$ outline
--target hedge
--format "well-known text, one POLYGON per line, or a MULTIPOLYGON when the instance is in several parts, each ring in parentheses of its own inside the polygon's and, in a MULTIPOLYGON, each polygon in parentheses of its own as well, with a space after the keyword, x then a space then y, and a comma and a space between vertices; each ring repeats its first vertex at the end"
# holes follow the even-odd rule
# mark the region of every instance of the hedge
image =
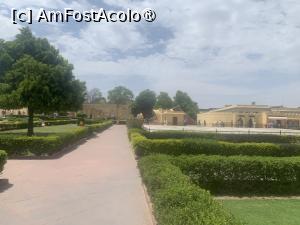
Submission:
POLYGON ((165 156, 147 156, 138 161, 138 165, 141 172, 142 178, 146 186, 154 206, 154 213, 158 224, 163 225, 236 225, 241 223, 234 218, 231 214, 224 209, 222 205, 214 200, 208 192, 193 184, 187 176, 183 174, 179 168, 171 164, 165 156))
MULTIPOLYGON (((23 129, 27 129, 28 127, 28 122, 26 121, 20 121, 18 122, 10 122, 0 123, 0 129, 1 131, 12 130, 23 129)), ((61 125, 72 124, 76 124, 77 122, 78 121, 75 119, 70 120, 54 120, 44 121, 45 125, 48 126, 61 125)), ((42 122, 40 121, 35 121, 34 124, 35 127, 40 127, 42 126, 42 122)))
POLYGON ((229 195, 273 195, 277 194, 284 195, 291 195, 300 194, 300 157, 281 158, 269 157, 258 157, 236 156, 227 157, 217 156, 180 156, 178 157, 169 157, 173 164, 177 166, 197 184, 202 188, 209 190, 214 194, 229 195))
POLYGON ((263 143, 233 143, 213 140, 205 139, 194 139, 190 138, 182 139, 147 139, 139 130, 135 129, 130 131, 130 135, 137 155, 142 156, 151 154, 155 153, 159 153, 173 155, 191 154, 192 155, 202 154, 211 155, 222 155, 226 156, 237 155, 260 156, 288 157, 291 156, 300 156, 300 144, 285 144, 263 143))
POLYGON ((6 134, 0 135, 0 148, 6 151, 9 156, 29 156, 27 155, 44 156, 51 155, 56 152, 60 150, 64 147, 75 141, 80 139, 86 137, 94 132, 99 132, 111 126, 113 122, 110 121, 99 124, 88 125, 84 127, 80 127, 76 128, 73 132, 67 132, 62 134, 56 135, 56 134, 45 136, 37 136, 29 137, 24 135, 12 134, 6 134))
POLYGON ((0 174, 2 172, 7 159, 7 155, 5 151, 1 150, 0 151, 0 174))
POLYGON ((212 133, 199 132, 177 131, 161 131, 151 132, 143 131, 143 133, 147 138, 152 139, 176 139, 193 138, 208 139, 212 139, 220 141, 225 141, 239 143, 243 142, 268 143, 300 143, 300 136, 285 136, 266 134, 246 134, 212 133))

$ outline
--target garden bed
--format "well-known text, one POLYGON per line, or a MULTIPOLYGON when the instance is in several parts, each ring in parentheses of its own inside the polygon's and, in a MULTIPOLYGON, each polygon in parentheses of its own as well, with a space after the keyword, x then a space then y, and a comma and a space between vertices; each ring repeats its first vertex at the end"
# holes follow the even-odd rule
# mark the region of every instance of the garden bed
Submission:
POLYGON ((82 138, 87 137, 94 132, 99 132, 104 130, 112 125, 112 122, 104 122, 102 123, 89 125, 82 127, 74 125, 66 125, 46 127, 36 128, 35 131, 36 131, 35 136, 31 137, 26 136, 26 130, 16 130, 4 132, 0 132, 0 148, 6 151, 9 157, 28 156, 48 156, 52 155, 67 146, 73 143, 82 138))

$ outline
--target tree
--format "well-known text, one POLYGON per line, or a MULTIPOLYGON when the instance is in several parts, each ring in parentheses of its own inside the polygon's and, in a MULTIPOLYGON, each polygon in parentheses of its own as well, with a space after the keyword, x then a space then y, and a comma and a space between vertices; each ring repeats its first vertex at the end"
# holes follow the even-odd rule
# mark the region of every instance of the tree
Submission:
POLYGON ((108 96, 107 96, 109 103, 116 104, 117 108, 117 112, 116 119, 119 120, 119 106, 123 104, 128 104, 132 102, 134 96, 132 92, 133 91, 131 91, 125 87, 121 86, 118 86, 108 92, 108 96))
POLYGON ((6 44, 10 56, 14 62, 6 68, 3 76, 0 91, 0 107, 6 109, 11 109, 27 107, 28 111, 28 136, 32 136, 34 133, 33 123, 34 113, 46 113, 71 110, 76 110, 80 109, 85 97, 85 84, 75 79, 72 72, 73 66, 64 59, 55 48, 50 45, 46 39, 35 38, 28 28, 23 28, 14 41, 8 42, 6 44))
POLYGON ((134 104, 134 110, 135 114, 142 113, 144 118, 146 119, 150 119, 153 115, 153 109, 156 103, 156 93, 148 89, 143 91, 136 97, 134 104))
POLYGON ((87 95, 87 102, 93 104, 101 103, 105 103, 106 101, 106 100, 103 96, 101 92, 98 88, 94 88, 88 92, 87 95))
POLYGON ((169 93, 164 92, 160 92, 160 93, 157 97, 157 101, 155 107, 156 108, 169 109, 173 107, 173 102, 171 98, 168 94, 169 93))
POLYGON ((195 119, 197 118, 197 114, 199 110, 197 103, 193 101, 187 93, 183 92, 178 90, 174 98, 174 103, 177 107, 178 106, 192 118, 195 119))

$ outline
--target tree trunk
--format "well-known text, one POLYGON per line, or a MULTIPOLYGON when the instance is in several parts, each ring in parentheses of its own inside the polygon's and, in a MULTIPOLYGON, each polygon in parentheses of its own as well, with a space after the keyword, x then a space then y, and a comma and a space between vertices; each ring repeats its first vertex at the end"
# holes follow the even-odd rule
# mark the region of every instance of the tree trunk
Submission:
POLYGON ((34 116, 34 112, 32 108, 28 108, 28 127, 27 136, 33 136, 34 134, 34 124, 33 120, 34 116))

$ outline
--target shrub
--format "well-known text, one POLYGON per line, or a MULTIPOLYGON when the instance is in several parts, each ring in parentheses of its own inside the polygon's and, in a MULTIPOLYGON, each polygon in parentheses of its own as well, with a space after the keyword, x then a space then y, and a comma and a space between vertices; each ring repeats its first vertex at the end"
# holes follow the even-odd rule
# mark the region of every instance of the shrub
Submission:
POLYGON ((134 118, 130 118, 132 119, 128 119, 127 122, 127 127, 130 129, 134 128, 139 129, 141 129, 143 124, 143 120, 134 118))
POLYGON ((98 124, 88 125, 85 127, 78 127, 73 131, 60 134, 55 134, 47 136, 37 136, 29 137, 24 135, 14 134, 6 134, 0 135, 0 148, 6 151, 9 156, 16 156, 25 155, 23 156, 31 155, 42 156, 47 155, 51 155, 56 152, 60 150, 64 147, 82 138, 86 137, 94 132, 99 132, 107 128, 113 124, 109 121, 104 123, 98 124))
POLYGON ((0 174, 2 172, 7 159, 7 155, 5 151, 0 150, 0 174))
POLYGON ((208 139, 191 139, 193 138, 185 139, 147 139, 143 134, 146 132, 140 132, 140 130, 134 130, 130 132, 131 138, 137 155, 139 156, 148 155, 154 153, 159 153, 173 155, 191 154, 192 155, 202 154, 211 155, 223 155, 227 156, 236 155, 261 156, 287 157, 290 156, 300 156, 300 144, 285 144, 263 143, 234 143, 219 141, 208 139))
POLYGON ((239 143, 243 142, 268 143, 299 143, 300 141, 300 137, 298 136, 285 136, 266 134, 246 134, 212 133, 198 132, 176 131, 158 131, 156 132, 144 132, 145 136, 150 139, 169 139, 173 138, 178 139, 193 138, 208 139, 212 139, 220 141, 225 141, 239 143))
POLYGON ((190 179, 181 172, 179 168, 171 164, 166 156, 154 156, 143 157, 138 163, 144 183, 145 183, 154 205, 154 213, 159 225, 207 225, 209 224, 220 225, 241 224, 234 219, 232 215, 223 208, 221 204, 215 201, 208 192, 191 183, 190 179))
POLYGON ((229 195, 236 194, 246 195, 251 194, 259 195, 264 194, 274 194, 291 195, 300 193, 300 157, 281 158, 269 157, 258 157, 236 156, 227 157, 217 156, 182 156, 178 157, 170 157, 170 159, 174 165, 179 166, 183 172, 189 176, 193 181, 201 187, 210 191, 215 194, 225 194, 229 195))

